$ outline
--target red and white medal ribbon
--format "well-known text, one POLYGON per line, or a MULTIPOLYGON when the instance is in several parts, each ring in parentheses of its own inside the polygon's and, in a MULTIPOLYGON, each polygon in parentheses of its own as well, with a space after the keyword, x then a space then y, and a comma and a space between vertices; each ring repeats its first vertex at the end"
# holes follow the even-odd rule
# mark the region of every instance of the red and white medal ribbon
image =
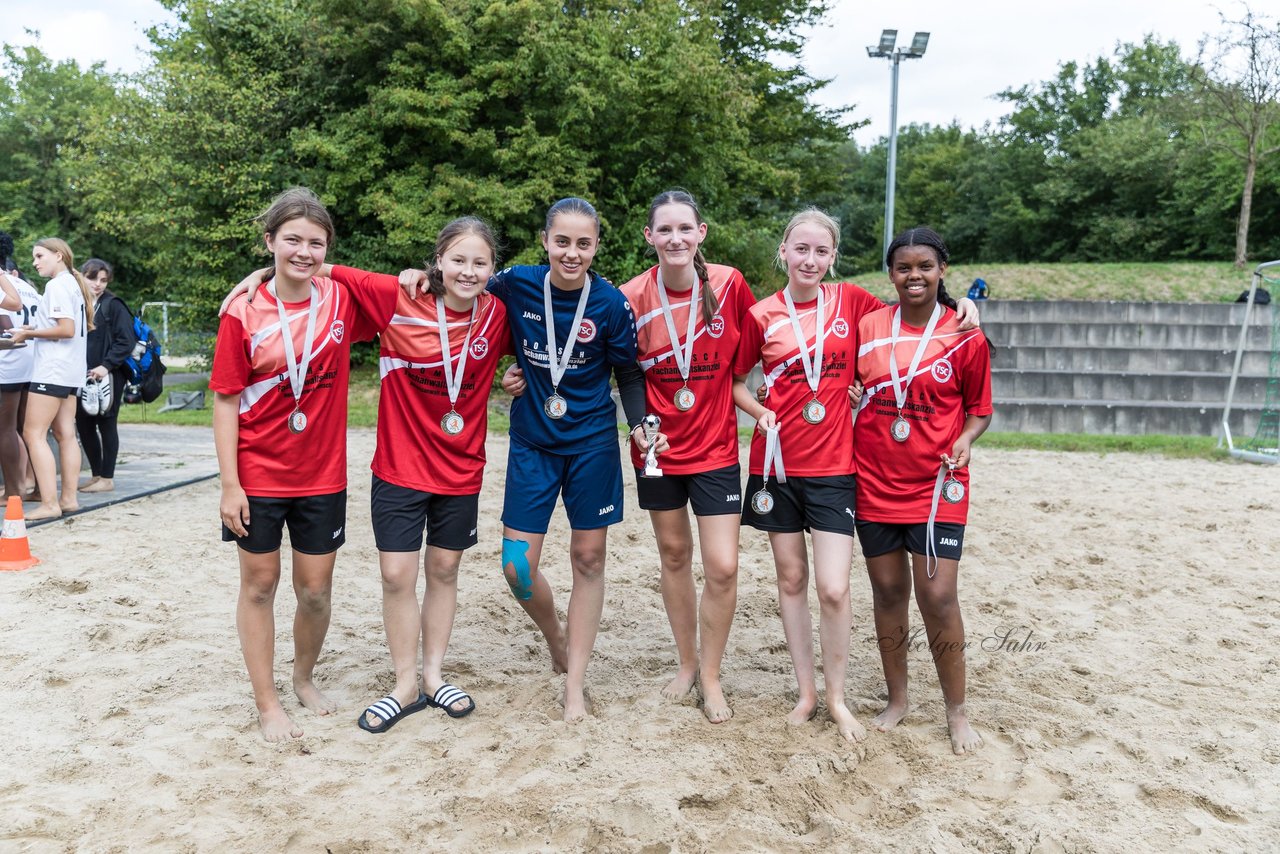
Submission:
MULTIPOLYGON (((553 396, 547 400, 549 405, 553 398, 561 398, 558 394, 558 385, 566 372, 572 356, 573 347, 577 342, 591 287, 591 273, 585 274, 585 283, 579 295, 568 342, 566 343, 562 357, 557 357, 557 349, 552 300, 552 288, 550 271, 544 277, 544 317, 547 334, 548 356, 548 363, 553 389, 553 396)), ((567 404, 562 408, 567 411, 567 404)))
POLYGON ((894 431, 894 438, 899 441, 905 441, 910 430, 902 414, 907 398, 907 392, 943 312, 941 304, 935 304, 933 312, 919 340, 904 382, 898 372, 898 365, 896 357, 896 348, 900 337, 901 323, 901 305, 895 309, 892 318, 889 369, 891 383, 893 388, 898 415, 894 425, 901 423, 907 427, 905 432, 900 439, 897 430, 894 431))
POLYGON ((471 332, 475 322, 478 300, 472 299, 471 313, 461 351, 458 358, 456 372, 453 370, 445 305, 443 297, 436 296, 437 324, 441 345, 443 370, 445 375, 447 391, 450 403, 450 410, 442 421, 442 428, 451 435, 460 433, 463 425, 461 416, 456 412, 456 403, 459 397, 470 345, 471 332))
MULTIPOLYGON (((812 348, 812 358, 807 338, 803 332, 789 287, 784 287, 783 294, 791 325, 799 351, 799 355, 807 382, 813 396, 813 400, 817 401, 822 365, 824 338, 824 290, 820 284, 817 293, 815 338, 812 348)), ((820 415, 817 420, 822 420, 820 415)))
POLYGON ((294 429, 295 417, 301 415, 300 406, 306 374, 315 349, 313 339, 319 307, 319 291, 314 282, 310 282, 310 300, 307 311, 307 319, 303 347, 303 357, 299 365, 293 344, 290 322, 282 301, 276 291, 274 279, 268 285, 269 291, 275 299, 280 323, 280 332, 285 355, 286 371, 295 405, 288 422, 292 432, 299 433, 305 428, 305 414, 299 420, 302 427, 294 429))
POLYGON ((695 278, 690 300, 685 340, 682 345, 678 335, 662 275, 660 268, 657 274, 657 286, 662 312, 672 345, 672 355, 683 382, 682 391, 677 393, 676 405, 683 411, 692 407, 693 403, 689 400, 689 406, 681 406, 682 400, 693 397, 691 390, 684 396, 683 392, 688 389, 692 352, 694 344, 697 313, 700 307, 701 295, 701 283, 695 278))

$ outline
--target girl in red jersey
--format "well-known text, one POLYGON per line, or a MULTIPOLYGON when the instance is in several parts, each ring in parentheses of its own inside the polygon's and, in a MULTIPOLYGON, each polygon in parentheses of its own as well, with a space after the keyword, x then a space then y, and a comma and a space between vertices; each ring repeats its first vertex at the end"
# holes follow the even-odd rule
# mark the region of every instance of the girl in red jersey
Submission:
MULTIPOLYGON (((504 304, 484 291, 496 261, 496 239, 491 228, 477 217, 462 217, 449 222, 437 236, 435 253, 423 273, 427 287, 416 297, 400 290, 394 315, 380 332, 380 372, 382 378, 371 496, 371 513, 383 581, 383 618, 397 681, 392 693, 372 704, 356 719, 361 728, 374 733, 385 732, 406 716, 430 706, 460 719, 476 708, 468 693, 445 681, 441 672, 456 613, 458 571, 463 551, 477 543, 478 501, 484 467, 488 396, 499 359, 512 351, 504 304), (420 608, 416 599, 419 555, 425 528, 427 545, 422 565, 427 582, 420 608), (418 684, 417 649, 420 637, 423 653, 421 691, 418 684)), ((399 288, 396 277, 326 263, 319 272, 363 292, 399 288)), ((251 291, 268 271, 256 271, 241 284, 251 291)))
POLYGON ((853 551, 854 499, 853 430, 847 407, 847 390, 853 382, 857 325, 862 316, 881 307, 880 301, 855 284, 821 282, 835 260, 839 234, 837 222, 815 208, 792 217, 779 248, 779 260, 789 276, 785 288, 753 306, 745 323, 735 363, 734 401, 758 422, 751 449, 743 523, 768 532, 775 560, 781 616, 799 688, 799 701, 786 720, 797 726, 816 714, 817 698, 808 593, 809 566, 804 531, 813 533, 813 569, 820 607, 820 629, 827 708, 843 739, 863 741, 865 732, 845 703, 844 692, 851 623, 849 569, 853 551), (746 376, 757 362, 762 363, 768 394, 763 406, 746 387, 746 376))
POLYGON ((295 598, 293 687, 302 705, 320 714, 331 714, 337 706, 314 685, 313 672, 329 625, 331 581, 337 548, 344 542, 346 499, 346 422, 350 341, 371 338, 391 317, 399 291, 394 285, 365 291, 353 302, 350 288, 318 275, 334 232, 328 213, 312 191, 296 187, 280 195, 260 218, 267 248, 274 256, 276 275, 256 305, 241 295, 232 300, 220 326, 209 387, 215 392, 213 426, 222 484, 220 508, 224 540, 238 542, 241 580, 236 622, 265 740, 278 743, 304 734, 284 710, 274 684, 274 597, 281 571, 280 550, 283 528, 289 526, 295 598))
POLYGON ((644 238, 657 252, 658 264, 621 287, 636 316, 639 369, 644 372, 646 410, 661 417, 661 436, 670 446, 660 457, 662 477, 642 477, 648 443, 642 429, 633 430, 632 462, 636 469, 639 505, 650 512, 661 563, 660 586, 679 655, 679 670, 662 692, 667 699, 680 700, 699 682, 705 717, 714 724, 733 717, 720 685, 720 667, 736 605, 741 481, 732 388, 732 361, 746 316, 755 299, 740 272, 732 267, 707 264, 699 248, 708 231, 694 198, 685 191, 662 192, 651 204, 644 238), (686 508, 691 503, 697 521, 705 581, 700 605, 693 577, 693 536, 686 508))
POLYGON ((859 326, 858 374, 865 388, 855 428, 855 458, 857 466, 857 528, 872 585, 876 628, 888 689, 888 705, 872 722, 881 731, 894 727, 907 713, 909 606, 913 584, 943 692, 951 744, 956 755, 971 752, 983 742, 970 725, 965 710, 964 626, 958 603, 957 576, 967 517, 970 447, 989 426, 992 412, 989 348, 980 330, 962 330, 943 283, 949 255, 942 239, 933 230, 916 227, 898 236, 889 246, 886 262, 901 304, 864 316, 859 326))

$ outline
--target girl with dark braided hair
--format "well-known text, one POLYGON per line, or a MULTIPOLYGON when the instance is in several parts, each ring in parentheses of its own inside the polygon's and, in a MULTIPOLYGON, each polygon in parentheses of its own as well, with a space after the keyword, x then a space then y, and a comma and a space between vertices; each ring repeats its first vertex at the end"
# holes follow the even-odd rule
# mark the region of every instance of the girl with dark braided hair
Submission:
POLYGON ((886 262, 901 303, 864 316, 859 324, 858 376, 864 387, 854 440, 857 475, 856 526, 872 587, 876 628, 888 690, 888 705, 872 722, 881 731, 891 729, 908 713, 907 664, 910 600, 913 584, 943 692, 951 744, 955 754, 970 753, 983 743, 966 716, 964 628, 958 602, 957 579, 968 509, 970 447, 990 424, 992 409, 989 348, 980 330, 962 328, 943 282, 950 256, 940 235, 928 228, 913 228, 897 236, 888 248, 886 262))

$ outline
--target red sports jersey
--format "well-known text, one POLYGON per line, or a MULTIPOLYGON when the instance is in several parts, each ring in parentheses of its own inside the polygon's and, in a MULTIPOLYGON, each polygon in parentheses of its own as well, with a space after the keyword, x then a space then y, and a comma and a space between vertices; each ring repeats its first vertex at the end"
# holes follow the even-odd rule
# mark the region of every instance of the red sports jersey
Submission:
MULTIPOLYGON (((644 372, 647 411, 661 417, 661 429, 668 437, 670 449, 660 456, 662 470, 670 474, 683 475, 711 471, 735 464, 738 458, 736 419, 732 397, 733 360, 746 316, 755 299, 739 270, 721 265, 708 265, 708 279, 720 306, 708 325, 700 303, 689 367, 689 387, 696 397, 693 407, 687 411, 677 409, 673 395, 684 385, 676 360, 658 292, 656 265, 620 288, 635 314, 638 340, 638 361, 644 372)), ((692 292, 678 292, 666 289, 678 341, 685 345, 692 292)), ((634 467, 643 467, 643 458, 632 442, 631 456, 634 467)))
MULTIPOLYGON (((782 290, 760 301, 750 310, 735 361, 734 374, 746 375, 758 360, 762 363, 766 384, 770 390, 764 405, 775 412, 779 427, 779 438, 786 475, 827 476, 853 473, 853 429, 847 389, 854 379, 858 323, 863 316, 884 306, 882 302, 853 283, 826 283, 821 285, 824 295, 824 348, 817 399, 826 407, 825 418, 818 424, 809 424, 802 416, 803 408, 812 398, 782 290)), ((812 355, 817 325, 817 299, 794 306, 812 355)), ((763 475, 765 440, 758 430, 753 433, 749 472, 763 475)))
MULTIPOLYGON (((411 300, 401 292, 394 313, 381 337, 380 372, 382 379, 377 428, 377 445, 371 468, 376 476, 395 485, 440 495, 464 495, 479 492, 486 458, 487 404, 494 374, 500 358, 513 352, 504 303, 487 293, 479 295, 458 399, 454 408, 463 420, 463 431, 454 436, 445 432, 441 420, 451 411, 438 326, 436 296, 427 294, 411 300)), ((366 288, 397 287, 396 277, 335 265, 333 275, 337 281, 366 288)), ((472 313, 446 310, 451 360, 456 372, 472 313)))
MULTIPOLYGON (((857 466, 857 517, 869 521, 900 524, 927 522, 942 454, 950 454, 968 415, 983 416, 993 413, 989 350, 983 333, 976 329, 959 331, 954 310, 945 309, 909 386, 902 414, 912 427, 905 442, 894 441, 889 429, 899 415, 889 369, 892 317, 896 308, 886 308, 862 319, 859 330, 858 373, 866 388, 856 425, 855 458, 857 466)), ((902 385, 924 329, 902 323, 896 351, 898 374, 902 385)), ((963 524, 967 521, 969 469, 956 470, 955 477, 966 486, 964 498, 955 505, 939 499, 936 521, 963 524)))
MULTIPOLYGON (((346 488, 346 434, 350 343, 372 338, 392 314, 399 289, 349 288, 326 278, 314 278, 320 296, 314 336, 310 345, 312 356, 304 382, 300 409, 308 419, 304 431, 295 435, 286 424, 296 405, 288 376, 276 299, 267 288, 261 288, 252 304, 242 295, 235 299, 220 323, 209 387, 215 392, 240 396, 238 463, 241 484, 248 495, 259 497, 289 497, 333 493, 346 488)), ((284 303, 297 363, 302 361, 310 300, 284 303)))

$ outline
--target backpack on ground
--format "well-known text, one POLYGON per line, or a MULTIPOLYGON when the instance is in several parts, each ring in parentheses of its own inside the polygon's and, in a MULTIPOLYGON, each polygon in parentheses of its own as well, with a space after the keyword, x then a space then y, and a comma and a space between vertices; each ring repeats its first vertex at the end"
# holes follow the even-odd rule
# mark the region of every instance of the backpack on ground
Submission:
POLYGON ((133 328, 137 343, 132 354, 124 364, 130 375, 130 380, 125 386, 122 400, 127 403, 153 402, 161 395, 163 388, 163 377, 167 369, 161 361, 162 348, 153 330, 139 317, 134 317, 133 328))

